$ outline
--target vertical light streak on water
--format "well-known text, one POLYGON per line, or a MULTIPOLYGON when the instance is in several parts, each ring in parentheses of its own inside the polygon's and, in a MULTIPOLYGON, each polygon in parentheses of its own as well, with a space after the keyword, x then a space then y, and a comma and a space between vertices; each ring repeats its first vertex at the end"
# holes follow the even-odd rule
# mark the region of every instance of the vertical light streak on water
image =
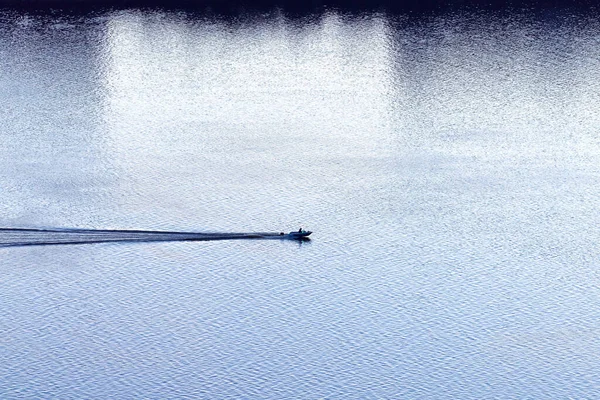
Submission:
POLYGON ((203 215, 197 223, 208 224, 207 228, 234 229, 247 218, 269 225, 301 222, 306 202, 280 193, 296 193, 309 199, 319 195, 318 181, 338 179, 340 163, 333 159, 380 157, 389 139, 387 115, 389 109, 388 82, 389 70, 384 17, 378 16, 360 18, 329 13, 304 20, 293 20, 280 13, 266 16, 250 15, 241 20, 196 20, 189 16, 125 12, 108 21, 105 72, 107 133, 113 144, 111 155, 120 168, 127 209, 134 216, 151 197, 168 209, 188 209, 188 215, 203 215), (235 207, 249 201, 243 221, 227 212, 228 204, 235 207), (161 186, 150 183, 157 165, 161 167, 161 186), (194 188, 199 180, 211 188, 200 194, 194 188), (223 209, 215 216, 216 204, 223 204, 223 209))

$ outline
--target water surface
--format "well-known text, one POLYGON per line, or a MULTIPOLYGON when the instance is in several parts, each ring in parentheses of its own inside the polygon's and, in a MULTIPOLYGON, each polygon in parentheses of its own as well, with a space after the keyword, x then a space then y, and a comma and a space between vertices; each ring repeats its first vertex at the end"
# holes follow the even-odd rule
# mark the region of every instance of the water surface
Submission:
POLYGON ((600 27, 595 16, 574 11, 456 12, 422 15, 335 11, 291 16, 280 10, 224 16, 208 12, 179 12, 133 9, 82 14, 0 11, 0 225, 7 227, 249 232, 291 230, 301 226, 314 232, 312 242, 260 241, 101 244, 0 248, 0 398, 462 398, 594 398, 600 394, 599 283, 600 113, 600 27))

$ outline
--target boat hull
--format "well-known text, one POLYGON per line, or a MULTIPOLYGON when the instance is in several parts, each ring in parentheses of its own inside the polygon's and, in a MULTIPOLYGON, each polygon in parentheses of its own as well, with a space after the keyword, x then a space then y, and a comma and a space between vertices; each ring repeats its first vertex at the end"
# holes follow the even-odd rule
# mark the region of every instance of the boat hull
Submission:
POLYGON ((298 232, 291 232, 287 235, 291 238, 294 239, 299 239, 306 238, 313 232, 311 231, 300 231, 298 232))

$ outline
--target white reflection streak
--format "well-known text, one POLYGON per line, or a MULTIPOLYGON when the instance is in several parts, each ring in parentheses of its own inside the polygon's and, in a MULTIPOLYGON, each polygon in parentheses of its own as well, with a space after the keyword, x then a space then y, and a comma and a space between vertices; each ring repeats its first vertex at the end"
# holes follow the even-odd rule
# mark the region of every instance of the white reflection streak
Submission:
POLYGON ((139 127, 182 121, 193 123, 222 122, 264 126, 283 121, 293 125, 323 125, 352 134, 352 129, 368 135, 378 126, 385 125, 389 106, 386 99, 389 73, 385 26, 383 18, 345 20, 335 13, 328 13, 320 22, 317 30, 311 23, 298 28, 281 16, 277 21, 258 22, 231 26, 220 21, 193 25, 181 20, 142 20, 135 15, 121 15, 111 20, 108 31, 109 67, 106 75, 110 108, 114 120, 125 120, 139 127))

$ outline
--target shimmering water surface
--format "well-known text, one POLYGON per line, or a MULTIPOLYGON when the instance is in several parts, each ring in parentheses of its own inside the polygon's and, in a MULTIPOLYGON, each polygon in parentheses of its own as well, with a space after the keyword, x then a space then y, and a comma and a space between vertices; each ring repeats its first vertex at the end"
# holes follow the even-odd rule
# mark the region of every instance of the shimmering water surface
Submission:
POLYGON ((83 14, 0 11, 0 223, 1 227, 127 229, 242 232, 292 230, 300 226, 314 231, 312 242, 248 241, 89 244, 66 246, 0 247, 0 398, 18 398, 363 398, 479 399, 484 398, 598 398, 600 394, 600 25, 595 16, 574 11, 460 12, 416 15, 330 11, 291 15, 276 9, 225 16, 212 13, 127 10, 83 14))

